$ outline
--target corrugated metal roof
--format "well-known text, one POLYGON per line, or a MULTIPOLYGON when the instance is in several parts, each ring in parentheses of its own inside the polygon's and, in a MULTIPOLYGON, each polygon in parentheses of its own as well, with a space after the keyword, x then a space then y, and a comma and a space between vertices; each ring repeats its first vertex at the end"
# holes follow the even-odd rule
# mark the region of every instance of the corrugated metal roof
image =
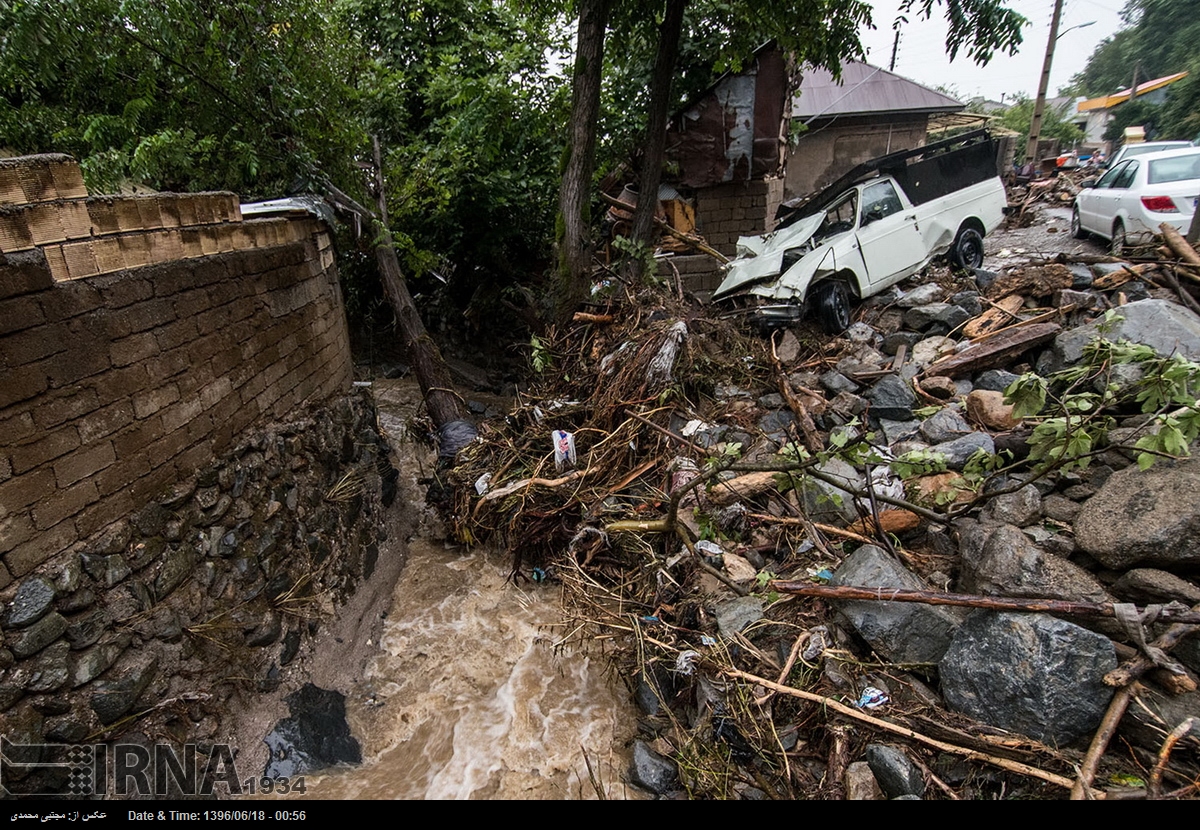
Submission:
MULTIPOLYGON (((1077 107, 1077 112, 1086 112, 1091 110, 1111 108, 1130 99, 1130 89, 1125 89, 1111 95, 1098 97, 1080 102, 1077 107)), ((1137 85, 1138 95, 1149 93, 1173 83, 1187 76, 1188 72, 1184 71, 1142 83, 1137 85)))
POLYGON ((842 63, 842 78, 839 84, 828 70, 808 67, 804 71, 799 90, 793 99, 793 117, 804 120, 819 116, 877 114, 888 113, 954 112, 964 110, 966 105, 953 98, 883 69, 863 62, 847 60, 842 63))

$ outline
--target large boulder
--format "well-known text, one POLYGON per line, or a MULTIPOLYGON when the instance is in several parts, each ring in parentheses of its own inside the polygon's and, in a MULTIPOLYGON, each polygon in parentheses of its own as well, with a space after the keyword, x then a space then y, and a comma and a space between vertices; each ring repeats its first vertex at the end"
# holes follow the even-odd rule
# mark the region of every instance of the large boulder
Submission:
POLYGON ((1118 666, 1113 645, 1106 637, 1049 615, 986 611, 976 611, 959 627, 940 664, 941 689, 949 707, 985 723, 1019 732, 1053 745, 1066 745, 1094 733, 1115 691, 1103 683, 1103 676, 1118 666))
POLYGON ((1145 299, 1119 307, 1118 318, 1109 323, 1101 319, 1086 325, 1064 331, 1056 337, 1053 346, 1053 369, 1074 365, 1079 362, 1088 343, 1099 337, 1114 341, 1125 340, 1150 346, 1161 355, 1180 354, 1192 360, 1200 358, 1200 317, 1181 305, 1167 300, 1145 299))
MULTIPOLYGON (((934 663, 940 660, 964 615, 959 609, 921 604, 865 600, 838 602, 838 608, 856 630, 879 653, 896 662, 921 663, 934 663)), ((916 590, 931 590, 930 586, 905 568, 892 556, 877 546, 867 544, 854 552, 835 573, 831 584, 874 588, 916 590)))
POLYGON ((963 591, 985 595, 1042 598, 1089 602, 1110 602, 1110 598, 1098 580, 1085 570, 1066 559, 1045 551, 1032 542, 1019 527, 1011 525, 1002 525, 989 532, 987 526, 981 526, 982 533, 963 534, 961 543, 962 561, 960 585, 963 591))
POLYGON ((1200 469, 1200 457, 1178 462, 1158 462, 1145 472, 1131 466, 1112 475, 1095 495, 1084 504, 1074 523, 1076 542, 1081 549, 1109 568, 1123 570, 1137 564, 1163 567, 1194 566, 1200 562, 1200 469))

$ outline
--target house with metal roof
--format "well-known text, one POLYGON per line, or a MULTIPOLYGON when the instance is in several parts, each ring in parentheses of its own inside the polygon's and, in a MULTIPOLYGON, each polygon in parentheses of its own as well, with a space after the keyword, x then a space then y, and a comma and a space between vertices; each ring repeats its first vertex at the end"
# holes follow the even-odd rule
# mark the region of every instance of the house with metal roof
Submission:
MULTIPOLYGON (((1097 144, 1104 143, 1103 135, 1112 119, 1114 110, 1131 99, 1131 89, 1127 88, 1112 94, 1085 100, 1078 103, 1077 110, 1079 114, 1086 117, 1086 122, 1083 127, 1085 134, 1085 142, 1097 144)), ((1136 99, 1142 99, 1151 104, 1161 104, 1165 100, 1167 87, 1185 78, 1189 73, 1185 71, 1137 84, 1136 99)))
POLYGON ((847 60, 842 63, 840 80, 835 80, 828 70, 805 67, 798 90, 791 100, 792 133, 798 134, 787 161, 785 188, 788 197, 801 196, 826 186, 858 163, 899 150, 925 145, 932 121, 963 113, 965 104, 947 95, 865 62, 847 60))

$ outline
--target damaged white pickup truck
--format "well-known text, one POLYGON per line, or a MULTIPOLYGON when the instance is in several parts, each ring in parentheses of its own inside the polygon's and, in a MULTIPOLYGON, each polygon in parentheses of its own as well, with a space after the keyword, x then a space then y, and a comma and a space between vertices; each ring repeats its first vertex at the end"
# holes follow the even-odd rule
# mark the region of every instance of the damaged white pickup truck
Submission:
POLYGON ((983 237, 1001 224, 1007 204, 1005 190, 997 174, 997 143, 983 130, 915 149, 892 154, 861 164, 830 186, 789 209, 772 234, 739 239, 738 258, 729 264, 726 276, 714 295, 714 301, 740 299, 749 312, 765 324, 786 325, 812 310, 827 333, 839 333, 849 325, 851 298, 865 299, 916 273, 937 256, 947 254, 954 264, 967 269, 980 267, 984 257, 983 237))

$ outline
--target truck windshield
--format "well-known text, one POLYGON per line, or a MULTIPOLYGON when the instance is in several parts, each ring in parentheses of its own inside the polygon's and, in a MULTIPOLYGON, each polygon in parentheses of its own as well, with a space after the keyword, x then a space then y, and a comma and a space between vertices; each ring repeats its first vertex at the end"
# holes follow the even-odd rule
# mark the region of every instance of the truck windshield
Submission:
POLYGON ((857 191, 853 191, 826 211, 826 217, 814 235, 814 240, 819 240, 855 229, 857 218, 857 191))

